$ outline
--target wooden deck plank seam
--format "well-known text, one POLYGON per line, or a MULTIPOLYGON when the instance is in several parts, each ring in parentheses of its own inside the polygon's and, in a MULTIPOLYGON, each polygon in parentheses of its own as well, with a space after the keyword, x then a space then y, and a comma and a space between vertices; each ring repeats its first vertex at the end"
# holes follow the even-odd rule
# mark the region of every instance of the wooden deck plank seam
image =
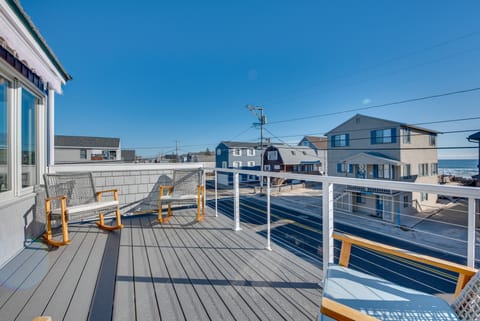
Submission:
MULTIPOLYGON (((278 244, 274 250, 276 251, 293 264, 297 265, 313 276, 317 276, 312 272, 303 265, 304 264, 300 265, 299 262, 305 263, 304 262, 302 257, 301 260, 295 261, 291 260, 290 255, 292 252, 287 250, 278 244)), ((244 235, 247 237, 256 241, 258 241, 258 237, 260 237, 264 238, 266 243, 266 239, 260 235, 256 234, 250 235, 244 235)), ((302 254, 303 253, 299 250, 291 246, 288 247, 295 252, 302 254)), ((250 228, 247 224, 240 222, 241 226, 243 226, 243 228, 250 228)), ((221 212, 218 214, 222 215, 227 218, 230 219, 230 217, 221 212)), ((227 207, 224 209, 231 211, 231 209, 227 207)), ((272 242, 273 247, 275 247, 275 242, 272 242)), ((285 246, 289 245, 283 242, 282 242, 285 246)), ((307 263, 314 264, 310 262, 309 262, 307 263)))
POLYGON ((53 297, 56 291, 57 290, 68 271, 68 270, 75 258, 75 257, 83 244, 88 234, 92 228, 91 226, 87 231, 87 233, 84 233, 83 237, 81 240, 79 245, 76 249, 67 267, 61 277, 51 294, 49 299, 44 308, 42 312, 42 314, 44 314, 46 309, 53 297))
MULTIPOLYGON (((233 283, 230 279, 222 270, 218 268, 217 264, 212 259, 206 252, 204 248, 202 246, 198 246, 199 250, 201 250, 204 255, 212 265, 212 266, 216 268, 217 272, 221 274, 226 281, 227 282, 228 282, 230 286, 242 300, 243 301, 245 305, 244 306, 248 307, 250 311, 251 312, 261 321, 261 317, 256 311, 250 304, 249 300, 246 300, 244 296, 241 291, 240 292, 237 286, 237 285, 233 283)), ((193 237, 190 232, 185 234, 193 240, 193 237)), ((209 283, 213 285, 213 283, 211 279, 207 278, 209 282, 209 283)), ((209 248, 213 250, 213 247, 209 248)), ((206 273, 202 270, 204 274, 206 273)))
MULTIPOLYGON (((276 303, 269 298, 269 294, 263 289, 255 287, 250 288, 255 292, 265 301, 272 311, 276 312, 277 316, 285 320, 289 320, 292 318, 286 318, 285 314, 283 314, 279 307, 271 303, 276 303)), ((240 271, 236 265, 231 262, 230 258, 226 257, 222 252, 217 249, 213 249, 217 254, 220 257, 231 267, 232 271, 235 271, 243 280, 248 280, 244 272, 240 271)), ((206 232, 199 229, 198 234, 211 245, 213 246, 209 238, 205 236, 206 232)), ((232 251, 228 249, 224 251, 232 251)), ((213 234, 215 231, 210 233, 213 234)))
MULTIPOLYGON (((308 317, 312 317, 311 316, 310 312, 303 307, 299 309, 297 304, 293 301, 291 297, 282 291, 277 288, 272 286, 273 289, 288 302, 304 315, 308 317)), ((261 278, 269 284, 272 285, 272 283, 262 274, 261 269, 252 269, 251 270, 258 274, 261 278)), ((232 234, 235 236, 228 235, 230 241, 239 243, 235 240, 239 234, 236 233, 243 233, 240 231, 232 234)), ((249 262, 239 256, 240 253, 232 253, 233 255, 238 257, 245 265, 250 265, 249 262)), ((251 257, 262 265, 263 265, 265 269, 269 270, 269 267, 259 260, 257 258, 255 255, 250 255, 251 257)), ((305 297, 303 293, 297 289, 294 290, 303 297, 305 297)), ((216 231, 216 233, 224 234, 227 238, 225 231, 216 231)), ((221 237, 223 238, 218 238, 222 243, 225 238, 221 237)), ((315 302, 311 301, 312 304, 315 304, 315 302)), ((306 298, 310 301, 312 299, 306 298)), ((248 232, 244 234, 249 234, 248 232)))
MULTIPOLYGON (((210 286, 210 287, 215 293, 218 298, 222 303, 224 307, 228 312, 232 318, 232 319, 236 320, 234 314, 227 303, 225 301, 223 297, 218 291, 218 290, 207 276, 205 272, 200 265, 193 254, 190 249, 185 249, 189 254, 190 258, 195 262, 197 268, 200 272, 200 273, 208 282, 210 286)), ((176 235, 178 239, 184 246, 186 245, 183 239, 180 235, 178 229, 173 230, 173 231, 176 235)), ((198 298, 202 299, 202 296, 198 298)), ((186 235, 189 233, 185 233, 186 235)), ((178 256, 178 251, 177 254, 178 256)), ((193 286, 193 281, 192 284, 193 286)))
MULTIPOLYGON (((168 275, 170 283, 172 284, 173 289, 181 310, 183 318, 187 321, 187 318, 179 296, 178 289, 177 289, 174 281, 173 280, 172 275, 168 266, 166 263, 166 260, 165 255, 162 250, 161 252, 160 250, 161 257, 168 275)), ((154 237, 158 247, 159 245, 160 247, 160 241, 159 243, 158 237, 156 233, 154 233, 154 237)))
POLYGON ((166 233, 166 229, 162 229, 163 232, 166 236, 166 238, 170 246, 177 257, 177 259, 183 271, 189 280, 195 294, 199 300, 200 304, 210 320, 212 320, 212 317, 209 312, 203 301, 201 300, 201 296, 198 292, 198 289, 196 288, 188 275, 184 265, 177 252, 173 247, 172 241, 171 240, 167 232, 166 233))
MULTIPOLYGON (((29 278, 35 271, 35 266, 32 266, 31 272, 26 275, 25 276, 22 282, 18 284, 18 285, 15 289, 8 297, 3 304, 0 305, 0 311, 7 305, 12 297, 16 294, 18 290, 22 288, 22 286, 29 278)), ((57 260, 61 257, 61 255, 57 255, 55 262, 50 266, 49 271, 53 268, 53 266, 57 260)), ((37 283, 36 288, 40 285, 43 280, 48 274, 48 272, 47 272, 41 281, 37 283)), ((38 262, 40 263, 47 259, 49 257, 46 255, 38 262)), ((76 233, 72 233, 72 240, 76 235, 76 233)), ((62 253, 66 249, 61 249, 62 253)), ((24 306, 28 303, 28 298, 27 300, 24 306)), ((32 293, 33 296, 35 290, 32 293)))
MULTIPOLYGON (((269 252, 261 252, 260 254, 262 257, 265 260, 259 260, 261 259, 259 257, 254 255, 250 255, 255 261, 262 265, 268 270, 273 273, 282 280, 286 282, 291 282, 288 278, 284 278, 281 274, 280 276, 276 271, 271 270, 269 265, 264 261, 268 259, 271 263, 269 255, 263 254, 269 252)), ((306 296, 305 293, 294 287, 291 288, 296 290, 301 296, 302 296, 313 304, 318 305, 318 301, 314 300, 310 297, 306 296)), ((238 243, 241 241, 238 237, 240 233, 242 233, 240 230, 238 233, 234 233, 234 237, 230 237, 229 240, 236 243, 238 245, 242 245, 238 243)), ((299 279, 303 281, 304 282, 308 282, 312 280, 306 280, 302 278, 299 279)), ((240 251, 237 255, 243 255, 245 254, 240 251)), ((263 269, 259 269, 259 275, 263 269)), ((222 231, 218 231, 218 233, 222 233, 222 231)), ((293 272, 293 269, 290 269, 291 272, 293 272)), ((244 262, 246 262, 244 257, 244 262)))

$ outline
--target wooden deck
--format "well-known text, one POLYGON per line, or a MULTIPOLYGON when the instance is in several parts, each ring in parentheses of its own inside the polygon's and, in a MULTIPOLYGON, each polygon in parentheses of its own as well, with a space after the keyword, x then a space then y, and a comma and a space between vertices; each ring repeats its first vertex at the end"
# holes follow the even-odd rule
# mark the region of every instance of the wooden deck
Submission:
POLYGON ((231 220, 221 215, 215 219, 210 209, 204 222, 196 224, 194 209, 177 210, 169 223, 159 225, 154 215, 124 218, 124 230, 107 233, 99 230, 92 224, 70 225, 72 244, 49 252, 42 243, 34 243, 19 254, 0 271, 0 321, 22 320, 31 321, 36 315, 51 315, 54 321, 112 320, 314 320, 318 315, 321 291, 318 285, 322 277, 321 269, 305 261, 273 243, 273 251, 265 250, 265 239, 244 225, 243 231, 233 232, 231 220))

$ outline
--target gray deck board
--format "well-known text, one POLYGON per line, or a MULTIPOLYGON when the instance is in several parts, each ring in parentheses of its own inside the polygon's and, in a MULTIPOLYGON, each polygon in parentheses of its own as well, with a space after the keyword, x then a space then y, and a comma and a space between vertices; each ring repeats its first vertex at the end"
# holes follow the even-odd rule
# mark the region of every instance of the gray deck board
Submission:
POLYGON ((131 228, 132 234, 133 259, 134 273, 135 299, 136 315, 138 320, 160 320, 160 315, 157 303, 155 290, 153 285, 151 272, 150 271, 150 263, 147 255, 141 222, 142 218, 133 219, 131 228))
POLYGON ((100 267, 103 252, 107 239, 108 233, 95 233, 96 237, 95 242, 92 246, 91 252, 88 258, 83 272, 79 279, 67 311, 63 320, 66 321, 80 321, 87 320, 88 314, 89 311, 84 307, 90 305, 95 288, 96 282, 100 267))
POLYGON ((131 225, 132 219, 123 220, 124 228, 121 233, 120 245, 117 271, 116 288, 114 301, 113 316, 113 320, 120 321, 129 321, 136 320, 135 307, 135 292, 133 280, 133 252, 131 239, 131 225))
POLYGON ((24 320, 29 321, 35 316, 44 314, 53 316, 55 321, 87 321, 96 287, 102 283, 100 267, 105 261, 112 262, 116 260, 116 277, 106 282, 115 288, 114 298, 106 299, 105 305, 112 305, 112 320, 118 321, 149 320, 226 320, 234 321, 249 320, 311 320, 316 318, 322 291, 314 285, 321 280, 322 272, 319 267, 305 261, 283 248, 273 245, 273 251, 265 251, 265 239, 246 226, 240 231, 232 231, 233 222, 222 214, 215 218, 213 211, 207 208, 207 215, 204 222, 195 222, 195 208, 174 209, 174 215, 168 223, 158 224, 155 215, 144 215, 124 218, 123 222, 125 226, 115 244, 118 249, 118 260, 104 255, 109 233, 98 229, 94 224, 84 224, 74 225, 70 228, 72 241, 70 245, 48 252, 40 242, 22 252, 0 270, 0 321, 24 320))

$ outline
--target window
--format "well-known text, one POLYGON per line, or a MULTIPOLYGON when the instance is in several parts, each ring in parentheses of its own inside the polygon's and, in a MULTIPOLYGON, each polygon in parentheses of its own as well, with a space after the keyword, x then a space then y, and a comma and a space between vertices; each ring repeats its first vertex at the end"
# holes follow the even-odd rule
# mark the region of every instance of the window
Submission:
POLYGON ((233 167, 236 168, 240 168, 242 166, 242 162, 240 161, 234 161, 233 163, 233 167))
POLYGON ((344 163, 337 163, 337 172, 340 173, 345 173, 346 171, 346 163, 342 162, 344 163))
POLYGON ((409 207, 410 202, 409 197, 408 195, 404 195, 403 198, 403 207, 405 208, 409 207))
POLYGON ((87 159, 87 150, 85 149, 80 149, 80 159, 87 159))
POLYGON ((227 163, 228 162, 224 161, 222 163, 222 168, 227 168, 227 163))
POLYGON ((247 156, 255 156, 255 150, 253 148, 249 148, 248 150, 247 148, 247 156))
POLYGON ((411 132, 410 128, 403 128, 402 131, 402 142, 405 144, 410 144, 411 142, 411 132))
POLYGON ((309 146, 309 142, 306 140, 302 142, 302 145, 305 146, 309 146))
POLYGON ((247 166, 250 167, 254 167, 255 165, 255 161, 248 161, 247 166))
POLYGON ((241 156, 241 150, 242 149, 237 148, 233 149, 233 156, 241 156))
POLYGON ((429 175, 428 168, 428 163, 421 163, 423 164, 419 164, 419 174, 417 175, 422 176, 427 176, 429 175))
POLYGON ((292 156, 295 156, 295 151, 291 151, 292 156))
POLYGON ((431 175, 438 175, 438 163, 432 163, 431 166, 431 175))
POLYGON ((9 130, 8 125, 8 103, 7 98, 8 90, 9 86, 7 81, 0 76, 0 193, 10 190, 10 186, 9 163, 8 161, 9 153, 8 134, 9 130))
POLYGON ((349 146, 349 134, 342 134, 340 135, 333 135, 331 138, 331 147, 344 147, 349 146))
POLYGON ((371 133, 371 144, 384 144, 395 143, 396 139, 395 135, 396 133, 396 129, 394 128, 388 129, 376 130, 372 130, 371 133))
POLYGON ((220 156, 222 153, 222 151, 219 147, 216 152, 217 156, 220 156))
POLYGON ((411 164, 404 164, 403 167, 403 176, 408 177, 412 176, 411 175, 411 164))
POLYGON ((421 202, 428 200, 428 193, 422 192, 421 193, 421 202))
POLYGON ((36 120, 37 122, 36 110, 37 100, 35 96, 25 89, 22 89, 21 106, 21 138, 22 160, 22 187, 32 186, 37 184, 37 170, 36 166, 37 162, 37 147, 36 120))
POLYGON ((273 161, 278 159, 278 155, 277 151, 268 151, 267 155, 267 159, 273 161))
POLYGON ((270 165, 264 165, 264 170, 266 171, 270 171, 271 168, 270 165))
POLYGON ((436 144, 436 135, 434 134, 430 134, 429 137, 429 142, 430 146, 435 146, 436 144))

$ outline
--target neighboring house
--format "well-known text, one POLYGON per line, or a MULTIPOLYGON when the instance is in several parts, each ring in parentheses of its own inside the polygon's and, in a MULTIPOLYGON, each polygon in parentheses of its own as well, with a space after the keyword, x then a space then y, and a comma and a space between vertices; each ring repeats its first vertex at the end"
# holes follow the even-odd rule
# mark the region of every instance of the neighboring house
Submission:
POLYGON ((96 161, 118 161, 122 159, 122 153, 120 147, 120 138, 77 136, 73 136, 55 135, 55 164, 68 163, 76 163, 96 161))
MULTIPOLYGON (((438 184, 437 132, 427 129, 398 122, 358 114, 348 120, 327 133, 329 145, 328 158, 328 172, 330 176, 339 176, 374 179, 403 181, 438 184)), ((338 206, 348 211, 363 211, 381 217, 386 220, 393 221, 395 214, 426 205, 432 205, 436 203, 437 195, 416 192, 412 193, 402 192, 385 189, 356 188, 348 186, 344 188, 336 188, 338 206)))
POLYGON ((265 149, 264 160, 264 171, 283 172, 287 172, 307 174, 320 174, 320 170, 321 162, 316 153, 312 148, 305 146, 291 146, 284 144, 272 144, 265 149))
POLYGON ((54 95, 62 93, 62 88, 71 78, 23 9, 18 1, 4 0, 0 2, 0 215, 1 219, 0 230, 0 267, 24 247, 25 243, 37 237, 43 227, 33 219, 42 213, 35 213, 35 208, 37 187, 42 183, 42 176, 46 171, 48 165, 53 164, 54 95))
POLYGON ((328 174, 328 168, 327 163, 328 159, 327 154, 328 156, 328 142, 327 137, 308 136, 304 136, 304 138, 299 142, 298 146, 306 146, 312 148, 315 152, 317 156, 320 161, 319 170, 321 174, 326 175, 328 174))
POLYGON ((136 160, 136 151, 134 150, 127 150, 123 149, 122 151, 121 149, 121 160, 124 162, 129 162, 127 163, 135 162, 136 160))
POLYGON ((181 162, 195 162, 210 163, 215 164, 215 154, 212 152, 207 153, 205 152, 191 152, 193 153, 188 153, 180 156, 181 162))
MULTIPOLYGON (((235 168, 251 170, 259 170, 261 167, 261 158, 262 152, 259 143, 242 142, 222 141, 216 148, 216 155, 215 160, 217 168, 235 168)), ((225 173, 218 173, 218 182, 221 184, 228 185, 233 182, 233 175, 225 173)), ((257 175, 246 175, 242 174, 239 178, 241 182, 251 182, 260 180, 257 175)))

